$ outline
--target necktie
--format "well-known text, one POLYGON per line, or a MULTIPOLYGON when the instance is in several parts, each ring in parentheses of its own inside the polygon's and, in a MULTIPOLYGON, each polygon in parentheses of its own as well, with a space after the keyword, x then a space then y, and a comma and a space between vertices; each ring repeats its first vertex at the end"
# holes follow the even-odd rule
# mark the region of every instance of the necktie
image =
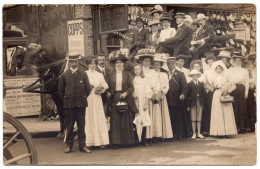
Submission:
POLYGON ((249 79, 250 79, 254 78, 252 76, 252 70, 249 70, 249 79))

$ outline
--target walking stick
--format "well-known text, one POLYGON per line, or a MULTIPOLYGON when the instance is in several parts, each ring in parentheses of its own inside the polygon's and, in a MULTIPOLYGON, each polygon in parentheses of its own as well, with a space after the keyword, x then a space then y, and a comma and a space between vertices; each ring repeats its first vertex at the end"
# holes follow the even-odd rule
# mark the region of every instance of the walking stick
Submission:
POLYGON ((186 112, 184 101, 184 99, 182 102, 184 114, 186 126, 186 130, 187 130, 188 137, 190 137, 189 129, 188 124, 186 112))

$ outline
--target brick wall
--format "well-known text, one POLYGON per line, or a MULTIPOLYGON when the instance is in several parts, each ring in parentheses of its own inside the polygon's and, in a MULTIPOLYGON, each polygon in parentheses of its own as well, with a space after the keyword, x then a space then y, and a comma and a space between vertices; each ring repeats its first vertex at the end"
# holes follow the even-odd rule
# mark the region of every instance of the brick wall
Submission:
POLYGON ((83 24, 84 32, 84 38, 85 52, 85 56, 88 57, 93 56, 94 52, 93 35, 93 23, 92 16, 91 5, 75 5, 75 19, 82 19, 84 20, 83 24))

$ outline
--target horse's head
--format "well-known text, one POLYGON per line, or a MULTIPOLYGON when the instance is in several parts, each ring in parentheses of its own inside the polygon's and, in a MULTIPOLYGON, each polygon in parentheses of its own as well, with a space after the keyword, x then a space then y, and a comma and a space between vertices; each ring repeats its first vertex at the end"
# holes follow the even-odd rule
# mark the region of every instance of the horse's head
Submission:
POLYGON ((14 50, 11 55, 11 60, 8 64, 8 72, 7 70, 8 75, 15 76, 16 74, 16 68, 21 69, 23 66, 23 62, 25 55, 26 51, 27 51, 25 47, 20 46, 16 46, 14 50))

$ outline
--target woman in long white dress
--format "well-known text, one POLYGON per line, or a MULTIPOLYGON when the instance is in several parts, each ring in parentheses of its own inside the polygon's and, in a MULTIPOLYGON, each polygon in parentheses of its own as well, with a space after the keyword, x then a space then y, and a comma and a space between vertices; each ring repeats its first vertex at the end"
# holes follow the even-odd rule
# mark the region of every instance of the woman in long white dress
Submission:
POLYGON ((226 67, 221 60, 216 62, 214 62, 211 68, 213 73, 214 79, 212 79, 212 83, 210 84, 211 88, 211 91, 214 91, 212 102, 211 114, 210 129, 210 135, 215 136, 221 136, 232 135, 237 134, 237 130, 236 125, 232 103, 221 103, 220 98, 223 93, 228 94, 232 92, 236 87, 232 81, 228 78, 227 68, 226 67))
POLYGON ((106 89, 108 89, 108 86, 102 74, 96 71, 97 62, 96 58, 90 58, 87 62, 89 69, 89 70, 85 72, 87 73, 90 83, 93 87, 89 96, 87 99, 88 103, 88 107, 86 109, 86 117, 85 115, 86 121, 85 127, 86 137, 86 146, 101 146, 101 148, 104 148, 104 145, 108 145, 109 143, 109 138, 108 134, 107 121, 105 115, 102 101, 101 94, 105 92, 106 89))
POLYGON ((148 105, 149 114, 152 122, 151 126, 147 127, 146 132, 146 139, 151 139, 155 137, 157 138, 161 138, 162 136, 162 125, 161 112, 158 98, 156 97, 158 92, 160 91, 160 84, 158 76, 154 69, 150 69, 151 63, 153 59, 155 53, 151 51, 145 51, 139 50, 138 54, 138 58, 142 63, 143 67, 143 71, 144 75, 147 79, 150 87, 152 91, 151 95, 151 99, 149 99, 148 103, 149 107, 148 105))
POLYGON ((149 86, 149 82, 144 76, 142 72, 142 65, 138 64, 137 63, 134 67, 134 72, 135 76, 133 81, 134 87, 133 97, 134 97, 136 105, 139 111, 135 116, 135 118, 133 122, 136 126, 137 133, 139 141, 140 142, 142 141, 143 144, 147 146, 148 145, 145 138, 146 132, 146 128, 147 126, 151 126, 151 119, 149 115, 148 108, 148 100, 150 99, 151 95, 151 89, 149 86))
POLYGON ((155 54, 153 65, 153 67, 158 75, 158 77, 160 84, 160 89, 158 93, 159 103, 161 111, 162 118, 162 138, 164 139, 168 139, 173 138, 172 128, 170 118, 168 107, 167 98, 166 100, 166 95, 169 89, 169 83, 168 74, 165 72, 161 72, 160 70, 163 64, 162 54, 155 54))

